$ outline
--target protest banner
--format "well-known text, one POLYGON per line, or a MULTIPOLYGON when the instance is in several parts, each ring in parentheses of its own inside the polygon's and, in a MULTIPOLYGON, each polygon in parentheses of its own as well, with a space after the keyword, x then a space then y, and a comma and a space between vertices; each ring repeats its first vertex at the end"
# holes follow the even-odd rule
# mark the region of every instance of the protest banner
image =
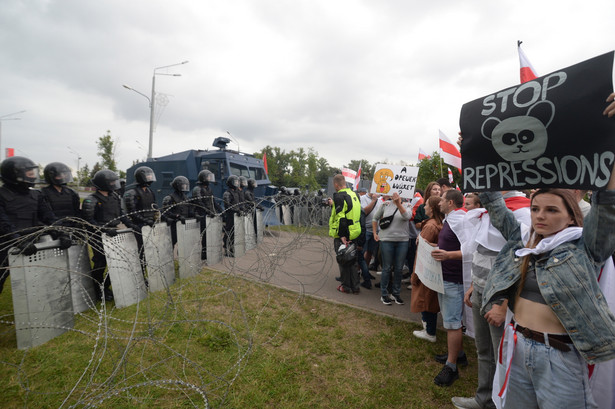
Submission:
POLYGON ((601 189, 607 184, 615 158, 615 121, 602 115, 607 97, 613 90, 612 77, 613 51, 605 54, 513 87, 508 88, 465 104, 462 108, 460 118, 460 127, 463 138, 462 144, 463 186, 465 191, 518 190, 541 187, 559 187, 573 189, 601 189))
POLYGON ((401 197, 408 198, 413 198, 419 169, 418 167, 383 164, 377 164, 375 170, 370 192, 377 194, 386 195, 391 195, 397 192, 401 197))
POLYGON ((423 284, 434 291, 441 293, 444 293, 443 281, 441 263, 437 261, 431 256, 431 252, 438 248, 430 245, 423 237, 419 236, 419 241, 417 249, 415 272, 423 284))

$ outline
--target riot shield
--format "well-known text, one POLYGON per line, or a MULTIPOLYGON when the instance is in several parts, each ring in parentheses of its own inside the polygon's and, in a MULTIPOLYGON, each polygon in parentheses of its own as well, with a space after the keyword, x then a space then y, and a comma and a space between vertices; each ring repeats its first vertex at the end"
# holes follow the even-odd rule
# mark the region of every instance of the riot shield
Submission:
POLYGON ((75 243, 67 250, 68 258, 68 262, 71 284, 71 288, 73 308, 75 314, 85 311, 94 306, 97 301, 95 285, 91 277, 91 268, 87 245, 80 243, 75 243))
POLYGON ((67 251, 49 247, 59 245, 59 241, 45 242, 44 245, 37 244, 38 252, 29 256, 18 254, 9 254, 9 263, 15 321, 17 344, 18 349, 26 349, 40 345, 60 335, 74 326, 74 319, 67 251))
POLYGON ((254 225, 254 214, 255 213, 251 212, 244 217, 245 229, 245 251, 248 251, 256 247, 256 233, 254 225))
POLYGON ((196 219, 187 219, 185 223, 177 222, 177 238, 179 270, 179 277, 183 279, 194 276, 200 272, 202 266, 201 255, 200 224, 196 219))
POLYGON ((165 223, 157 223, 152 227, 143 225, 142 229, 144 252, 147 268, 148 283, 150 292, 154 292, 162 290, 172 285, 175 280, 175 266, 174 261, 170 227, 165 223))
POLYGON ((255 213, 256 221, 256 239, 257 243, 261 243, 263 241, 264 227, 265 229, 263 211, 258 209, 257 209, 255 213))
POLYGON ((206 228, 205 230, 207 246, 206 250, 207 254, 207 265, 213 265, 218 263, 222 260, 223 250, 223 228, 222 219, 219 215, 215 217, 206 217, 206 228))
POLYGON ((134 304, 144 299, 147 295, 145 284, 138 252, 137 243, 132 230, 118 230, 118 234, 113 237, 103 234, 102 239, 104 251, 107 262, 107 269, 111 282, 116 308, 122 308, 134 304))
POLYGON ((245 253, 245 216, 241 216, 237 214, 234 214, 234 241, 233 245, 234 249, 233 254, 235 258, 242 257, 245 253))
POLYGON ((292 220, 291 207, 288 205, 282 205, 283 219, 283 224, 286 225, 291 225, 293 224, 292 220))

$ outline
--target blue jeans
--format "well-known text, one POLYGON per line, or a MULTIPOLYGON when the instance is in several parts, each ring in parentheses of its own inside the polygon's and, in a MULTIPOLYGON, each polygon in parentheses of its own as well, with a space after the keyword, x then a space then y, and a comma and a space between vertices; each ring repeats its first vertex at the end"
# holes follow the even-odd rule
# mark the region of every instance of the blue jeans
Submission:
POLYGON ((428 311, 423 311, 422 313, 421 311, 422 321, 426 322, 425 330, 429 336, 430 335, 434 336, 436 335, 437 325, 437 313, 433 313, 428 311))
POLYGON ((371 275, 369 271, 368 266, 365 260, 363 250, 357 252, 357 260, 363 279, 366 284, 364 284, 370 288, 371 288, 371 275))
POLYGON ((518 340, 514 350, 514 354, 510 369, 509 384, 504 409, 517 408, 530 409, 534 408, 551 409, 574 408, 597 408, 588 385, 588 369, 586 363, 574 346, 570 343, 571 351, 563 352, 539 342, 524 337, 521 333, 517 332, 518 340))
POLYGON ((383 268, 382 269, 380 287, 381 285, 381 295, 386 298, 389 294, 387 288, 390 280, 392 283, 392 295, 399 296, 401 290, 402 270, 408 249, 408 241, 380 241, 380 252, 381 252, 383 268), (391 274, 393 271, 393 278, 391 281, 391 274))

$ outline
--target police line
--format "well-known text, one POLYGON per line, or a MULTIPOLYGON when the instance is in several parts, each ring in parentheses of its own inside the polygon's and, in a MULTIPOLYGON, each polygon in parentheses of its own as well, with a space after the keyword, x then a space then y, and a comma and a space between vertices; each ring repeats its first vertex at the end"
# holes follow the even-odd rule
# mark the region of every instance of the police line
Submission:
MULTIPOLYGON (((37 243, 37 252, 31 255, 24 255, 16 248, 9 252, 9 265, 18 349, 26 349, 40 345, 74 327, 74 314, 94 308, 97 301, 95 285, 100 285, 92 280, 88 247, 85 242, 77 241, 67 250, 60 249, 60 240, 50 240, 37 243)), ((142 269, 135 233, 129 229, 118 230, 116 236, 102 235, 102 243, 107 260, 107 273, 111 280, 116 308, 122 308, 135 304, 146 298, 148 292, 166 291, 176 280, 175 261, 171 238, 171 226, 166 223, 156 223, 153 227, 147 226, 142 227, 143 248, 146 262, 147 286, 142 269)), ((184 279, 197 275, 205 265, 215 265, 223 260, 222 218, 217 216, 205 218, 201 221, 188 218, 184 223, 176 221, 178 277, 184 279), (202 242, 206 242, 206 261, 202 260, 202 242)), ((264 222, 263 211, 257 210, 247 215, 234 215, 234 235, 232 254, 236 257, 240 257, 263 241, 264 222)))

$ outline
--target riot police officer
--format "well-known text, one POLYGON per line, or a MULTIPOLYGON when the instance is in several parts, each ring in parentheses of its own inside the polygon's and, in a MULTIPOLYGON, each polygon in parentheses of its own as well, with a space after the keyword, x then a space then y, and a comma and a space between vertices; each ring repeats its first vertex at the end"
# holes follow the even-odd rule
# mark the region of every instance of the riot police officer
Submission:
POLYGON ((94 227, 93 233, 90 244, 93 251, 91 276, 95 283, 96 292, 99 299, 103 298, 107 301, 113 301, 113 295, 110 288, 110 279, 108 275, 104 278, 104 273, 107 263, 102 242, 102 232, 112 236, 117 235, 117 227, 122 221, 128 228, 132 227, 132 222, 125 216, 121 204, 121 200, 116 192, 120 187, 119 176, 114 172, 106 168, 97 172, 91 180, 96 192, 90 195, 84 200, 82 213, 84 219, 94 227), (101 284, 104 288, 104 292, 101 292, 101 284))
POLYGON ((227 178, 227 189, 223 195, 223 200, 225 209, 224 214, 224 242, 223 244, 226 256, 230 257, 234 257, 234 214, 241 214, 241 202, 239 192, 240 181, 238 176, 232 175, 227 178))
POLYGON ((192 216, 192 206, 188 203, 188 199, 186 193, 189 192, 189 180, 184 176, 178 176, 173 179, 171 185, 174 191, 169 195, 164 197, 162 204, 163 208, 161 216, 162 220, 167 222, 171 226, 172 240, 173 247, 177 241, 177 232, 175 222, 179 221, 185 223, 186 219, 192 216))
POLYGON ((215 176, 210 170, 201 170, 197 177, 197 184, 192 191, 192 197, 195 208, 196 217, 201 221, 200 225, 201 243, 202 244, 201 259, 206 260, 207 254, 206 219, 207 216, 212 217, 222 212, 221 208, 215 201, 212 190, 209 186, 209 183, 215 183, 215 176))
POLYGON ((73 178, 70 170, 67 165, 60 162, 53 162, 44 167, 44 177, 49 186, 41 188, 41 193, 50 206, 54 214, 59 218, 71 218, 80 217, 81 213, 80 206, 80 199, 78 194, 72 189, 67 187, 68 183, 72 182, 73 178))
MULTIPOLYGON (((0 293, 9 273, 7 268, 8 262, 8 247, 19 247, 24 255, 33 255, 37 250, 32 239, 28 241, 25 237, 41 229, 42 226, 49 225, 56 221, 56 217, 40 191, 31 189, 38 179, 38 167, 32 160, 18 156, 5 159, 0 166, 0 177, 4 183, 0 190, 0 235, 2 243, 0 245, 0 293)), ((69 248, 70 240, 66 237, 62 237, 62 248, 69 248)))
POLYGON ((239 186, 237 190, 239 198, 240 207, 241 211, 247 211, 249 208, 248 204, 246 203, 245 192, 247 188, 248 184, 248 179, 244 176, 239 176, 239 186))
POLYGON ((137 186, 125 191, 123 198, 124 207, 127 214, 133 224, 143 273, 145 274, 146 261, 144 257, 143 238, 141 233, 143 226, 153 226, 156 220, 157 211, 157 207, 155 194, 150 187, 156 180, 155 172, 149 167, 145 166, 140 166, 134 171, 134 176, 137 186))

